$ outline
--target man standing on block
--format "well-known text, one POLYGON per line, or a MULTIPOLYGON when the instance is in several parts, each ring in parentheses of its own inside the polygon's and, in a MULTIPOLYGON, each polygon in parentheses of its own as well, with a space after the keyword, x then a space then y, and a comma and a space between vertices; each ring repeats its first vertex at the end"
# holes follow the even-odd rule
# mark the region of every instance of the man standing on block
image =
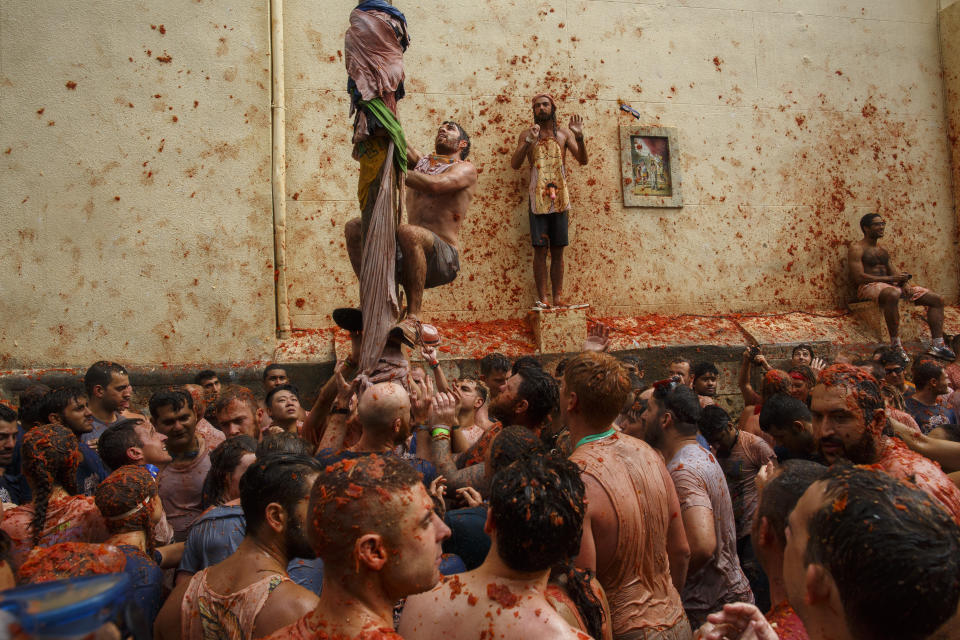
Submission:
POLYGON ((557 123, 556 104, 552 96, 543 92, 533 98, 534 125, 519 134, 518 146, 511 159, 512 169, 519 170, 528 159, 531 169, 529 188, 529 213, 532 245, 534 249, 534 275, 538 298, 536 307, 548 308, 546 259, 548 247, 551 255, 550 278, 552 286, 552 305, 557 307, 565 305, 562 297, 564 271, 563 252, 568 243, 568 220, 570 204, 566 178, 565 156, 568 149, 580 165, 587 165, 588 158, 583 135, 582 118, 578 115, 572 116, 567 127, 559 127, 557 123))

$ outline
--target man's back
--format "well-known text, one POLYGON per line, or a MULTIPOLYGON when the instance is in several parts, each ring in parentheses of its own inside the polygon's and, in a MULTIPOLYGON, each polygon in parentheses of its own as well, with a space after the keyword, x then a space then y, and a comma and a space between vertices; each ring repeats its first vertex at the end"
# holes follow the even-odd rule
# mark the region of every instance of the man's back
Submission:
POLYGON ((750 534, 753 516, 758 504, 758 493, 755 482, 758 472, 766 463, 775 458, 774 450, 761 438, 749 432, 740 431, 735 444, 726 458, 717 458, 727 480, 734 512, 738 539, 750 534))
POLYGON ((718 609, 723 603, 741 601, 752 602, 753 598, 748 582, 739 564, 736 548, 736 535, 734 514, 727 484, 722 470, 711 455, 695 444, 687 444, 666 465, 674 482, 683 510, 698 507, 711 509, 715 530, 716 548, 712 558, 695 572, 689 575, 683 590, 683 605, 689 614, 705 614, 718 609))
POLYGON ((880 445, 882 452, 876 463, 887 473, 897 478, 910 480, 919 488, 936 498, 952 516, 960 524, 960 490, 943 472, 938 464, 911 450, 898 438, 883 437, 880 445))
POLYGON ((398 631, 405 640, 445 640, 458 637, 519 638, 526 640, 562 638, 579 639, 584 637, 582 633, 572 627, 552 608, 543 591, 527 585, 520 586, 514 581, 493 576, 481 569, 446 578, 431 591, 408 598, 398 631))
POLYGON ((683 610, 679 595, 671 580, 667 544, 670 520, 668 477, 661 457, 646 442, 620 434, 577 447, 570 459, 581 467, 583 473, 601 486, 610 504, 610 509, 600 508, 600 521, 592 524, 597 556, 596 560, 597 576, 608 596, 615 637, 636 629, 657 626, 673 626, 682 618, 683 610))

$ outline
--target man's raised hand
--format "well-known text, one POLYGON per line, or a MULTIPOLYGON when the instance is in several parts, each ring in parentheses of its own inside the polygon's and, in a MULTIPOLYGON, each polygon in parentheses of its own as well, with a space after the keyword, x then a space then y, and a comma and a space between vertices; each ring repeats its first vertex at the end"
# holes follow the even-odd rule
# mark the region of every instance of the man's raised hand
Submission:
POLYGON ((432 401, 427 422, 428 426, 452 426, 457 424, 457 413, 459 406, 459 402, 457 398, 454 394, 447 392, 440 392, 435 395, 432 401))
POLYGON ((579 138, 583 136, 583 118, 579 115, 573 115, 569 122, 568 127, 575 136, 579 138))
POLYGON ((583 345, 583 351, 606 352, 610 346, 610 327, 599 322, 590 326, 588 330, 588 335, 583 345))

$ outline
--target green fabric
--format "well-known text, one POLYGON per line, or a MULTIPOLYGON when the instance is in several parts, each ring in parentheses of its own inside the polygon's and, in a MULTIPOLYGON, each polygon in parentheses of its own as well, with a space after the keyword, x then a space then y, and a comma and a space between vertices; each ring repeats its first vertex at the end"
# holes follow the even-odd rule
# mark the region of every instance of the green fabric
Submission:
POLYGON ((404 173, 407 171, 407 148, 405 140, 405 136, 401 125, 392 112, 386 106, 381 98, 375 98, 369 101, 362 102, 377 119, 390 136, 394 143, 394 162, 398 171, 404 173))
POLYGON ((616 429, 612 427, 610 429, 604 432, 597 434, 593 434, 580 439, 574 447, 574 451, 575 450, 582 445, 585 444, 603 439, 613 435, 616 433, 616 429))

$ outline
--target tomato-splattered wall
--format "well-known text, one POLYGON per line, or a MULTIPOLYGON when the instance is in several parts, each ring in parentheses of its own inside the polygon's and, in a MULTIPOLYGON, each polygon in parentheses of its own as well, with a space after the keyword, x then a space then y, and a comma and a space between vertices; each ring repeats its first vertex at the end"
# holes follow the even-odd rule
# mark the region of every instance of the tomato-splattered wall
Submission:
MULTIPOLYGON (((567 278, 570 300, 590 302, 598 315, 634 315, 653 312, 750 311, 841 307, 848 294, 843 268, 844 242, 859 235, 857 220, 875 209, 889 218, 887 239, 900 265, 955 301, 958 287, 957 241, 937 34, 937 2, 688 2, 466 0, 446 3, 397 3, 407 14, 413 41, 405 57, 408 95, 398 108, 410 142, 419 148, 431 147, 438 122, 452 117, 472 134, 472 160, 481 172, 479 190, 463 230, 462 275, 453 285, 426 293, 425 307, 434 319, 472 320, 519 316, 534 301, 526 206, 527 170, 513 171, 508 164, 520 131, 532 123, 530 97, 544 89, 558 97, 561 125, 574 113, 584 116, 590 165, 570 168, 573 207, 567 278), (678 128, 685 207, 678 209, 623 208, 620 182, 618 126, 638 123, 617 109, 620 98, 642 113, 642 123, 678 128)), ((356 286, 343 246, 342 225, 355 214, 355 164, 351 162, 342 45, 351 0, 337 0, 318 12, 313 3, 297 0, 286 7, 290 301, 294 327, 329 326, 330 308, 356 300, 356 286)))
POLYGON ((139 364, 258 359, 272 352, 275 334, 270 152, 270 77, 268 4, 260 0, 235 0, 228 3, 184 0, 144 3, 115 0, 94 3, 75 0, 8 0, 0 7, 0 164, 0 217, 0 368, 87 364, 101 358, 139 364))
MULTIPOLYGON (((428 149, 440 120, 455 118, 470 132, 481 184, 463 231, 462 273, 453 285, 426 293, 426 316, 445 321, 520 317, 533 300, 525 198, 527 173, 508 167, 520 130, 531 123, 529 97, 543 89, 556 95, 563 125, 576 112, 584 117, 590 164, 570 167, 573 209, 567 280, 568 298, 593 304, 592 316, 836 308, 848 296, 842 269, 843 242, 857 235, 856 220, 874 209, 888 217, 887 242, 914 279, 956 299, 958 288, 957 233, 938 32, 938 1, 745 0, 635 2, 598 0, 454 0, 432 3, 396 0, 408 17, 413 41, 406 57, 408 95, 399 108, 411 144, 428 149), (619 126, 638 122, 617 109, 619 99, 634 106, 647 124, 678 128, 684 204, 683 209, 627 209, 621 203, 619 126)), ((0 365, 7 367, 86 363, 101 357, 141 363, 253 360, 270 357, 275 343, 274 280, 270 166, 270 28, 267 1, 176 0, 154 3, 7 0, 0 9, 2 212, 0 231, 0 365)), ((289 308, 295 328, 330 327, 329 311, 358 298, 342 241, 342 225, 357 211, 342 49, 351 0, 288 0, 283 3, 287 133, 287 275, 289 308)))

